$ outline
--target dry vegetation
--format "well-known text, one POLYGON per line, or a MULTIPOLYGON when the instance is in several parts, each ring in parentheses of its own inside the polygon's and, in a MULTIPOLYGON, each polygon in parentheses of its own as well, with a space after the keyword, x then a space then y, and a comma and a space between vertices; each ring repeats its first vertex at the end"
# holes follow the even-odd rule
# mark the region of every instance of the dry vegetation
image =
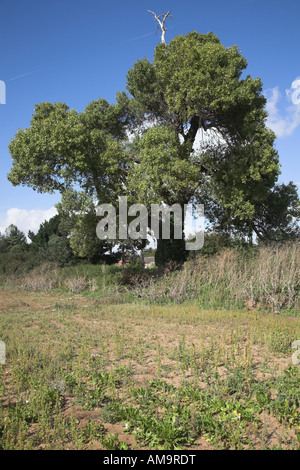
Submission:
POLYGON ((0 339, 6 343, 7 355, 6 364, 0 367, 0 449, 152 449, 300 449, 300 369, 292 360, 294 340, 300 340, 299 303, 300 247, 292 245, 288 247, 265 248, 251 256, 228 250, 211 257, 200 257, 190 260, 181 270, 167 269, 162 276, 154 270, 142 271, 103 266, 86 266, 61 270, 49 265, 42 266, 23 276, 7 277, 0 292, 0 339))
POLYGON ((265 247, 257 252, 254 256, 244 255, 233 249, 225 250, 212 257, 206 257, 200 256, 186 263, 183 270, 167 272, 165 276, 158 281, 152 277, 140 280, 137 275, 133 290, 137 297, 153 301, 165 299, 181 302, 185 300, 197 299, 201 302, 219 307, 241 306, 246 303, 250 307, 263 307, 277 313, 283 310, 292 310, 299 311, 300 267, 300 248, 297 243, 286 246, 265 247))

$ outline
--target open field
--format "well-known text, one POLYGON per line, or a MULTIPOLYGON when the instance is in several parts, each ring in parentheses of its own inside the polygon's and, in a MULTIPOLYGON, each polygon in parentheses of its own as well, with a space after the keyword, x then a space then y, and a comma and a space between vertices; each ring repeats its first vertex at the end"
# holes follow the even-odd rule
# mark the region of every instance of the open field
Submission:
POLYGON ((300 367, 292 363, 292 342, 300 338, 300 322, 298 316, 278 315, 256 310, 229 310, 203 309, 198 302, 167 305, 153 305, 136 301, 101 297, 95 292, 72 294, 65 292, 26 292, 13 288, 3 288, 0 293, 0 332, 7 349, 6 366, 0 366, 0 449, 172 449, 300 449, 300 367))

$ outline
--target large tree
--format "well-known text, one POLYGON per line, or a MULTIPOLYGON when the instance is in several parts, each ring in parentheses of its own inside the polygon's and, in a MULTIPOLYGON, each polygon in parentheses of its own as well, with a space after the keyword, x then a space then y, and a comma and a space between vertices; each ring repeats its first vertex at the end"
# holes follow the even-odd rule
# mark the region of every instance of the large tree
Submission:
MULTIPOLYGON (((152 201, 161 200, 169 204, 176 202, 182 205, 192 200, 204 204, 209 210, 210 224, 219 224, 221 214, 223 226, 233 227, 251 239, 254 232, 261 238, 274 234, 280 218, 281 228, 288 227, 292 216, 299 216, 299 199, 292 187, 293 197, 286 197, 287 193, 275 186, 280 172, 279 157, 274 147, 275 135, 266 125, 267 114, 265 109, 266 101, 262 91, 262 80, 243 74, 248 64, 236 46, 224 48, 217 36, 210 34, 205 35, 193 32, 186 35, 174 38, 169 45, 162 43, 156 47, 153 63, 144 58, 137 62, 127 75, 127 89, 133 97, 138 121, 142 129, 135 145, 137 162, 129 176, 129 185, 138 199, 152 201), (267 212, 274 209, 275 195, 280 206, 281 217, 266 217, 267 212)), ((156 256, 164 258, 164 253, 168 253, 172 241, 160 240, 156 256)))
MULTIPOLYGON (((279 158, 274 146, 275 134, 266 127, 265 97, 262 93, 262 81, 245 74, 247 62, 236 46, 224 47, 216 35, 192 32, 184 36, 177 36, 167 44, 163 42, 156 47, 152 63, 146 58, 138 60, 128 72, 126 85, 129 95, 118 93, 115 105, 101 98, 89 104, 83 113, 78 113, 62 103, 43 103, 37 106, 29 128, 17 132, 9 147, 14 163, 8 179, 14 184, 26 184, 39 191, 68 190, 72 185, 77 186, 99 202, 116 202, 118 195, 127 195, 130 202, 146 204, 150 208, 151 203, 180 204, 182 208, 191 201, 207 205, 210 221, 232 226, 251 237, 257 231, 262 238, 265 232, 272 235, 279 219, 267 215, 275 196, 281 205, 281 228, 285 228, 284 214, 288 214, 292 200, 294 216, 299 199, 285 197, 288 193, 275 188, 280 171, 279 158)), ((158 240, 157 260, 184 259, 184 240, 175 240, 173 236, 170 240, 158 240)))

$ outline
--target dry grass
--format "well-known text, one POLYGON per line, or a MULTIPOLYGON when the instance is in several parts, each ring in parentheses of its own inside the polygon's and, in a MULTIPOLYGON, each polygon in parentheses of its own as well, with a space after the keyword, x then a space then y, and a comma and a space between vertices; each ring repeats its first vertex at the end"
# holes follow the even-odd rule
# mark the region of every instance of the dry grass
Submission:
POLYGON ((6 281, 6 285, 14 285, 18 286, 21 290, 26 291, 51 291, 56 288, 59 284, 59 269, 52 264, 50 265, 46 263, 34 269, 31 272, 21 277, 14 278, 10 276, 6 281))
POLYGON ((84 291, 107 293, 107 289, 117 291, 119 296, 125 291, 136 298, 154 303, 164 303, 168 302, 179 303, 186 301, 196 300, 203 306, 210 308, 240 308, 246 305, 251 308, 259 307, 273 311, 274 313, 299 311, 300 305, 300 246, 295 243, 282 246, 262 247, 255 254, 243 253, 233 249, 227 249, 216 255, 211 257, 200 256, 185 263, 181 270, 171 265, 166 268, 163 276, 157 276, 156 271, 137 272, 128 270, 121 270, 117 273, 108 273, 107 266, 87 266, 82 269, 69 267, 67 272, 47 264, 41 266, 24 275, 18 277, 8 276, 3 286, 16 286, 23 290, 36 291, 50 291, 56 288, 65 289, 72 293, 80 293, 84 291))
POLYGON ((1 370, 0 449, 179 449, 254 449, 273 448, 298 449, 300 419, 299 368, 292 363, 292 342, 300 337, 299 318, 250 311, 201 309, 195 302, 184 305, 147 305, 139 303, 116 303, 116 298, 87 297, 82 294, 43 293, 4 289, 0 294, 0 330, 7 347, 7 363, 1 370))
MULTIPOLYGON (((86 276, 73 276, 75 277, 71 277, 64 281, 64 284, 70 292, 75 293, 80 293, 84 291, 88 286, 89 285, 88 280, 86 276)), ((90 285, 93 287, 93 284, 90 285)))
POLYGON ((183 269, 173 272, 167 272, 164 277, 158 280, 154 278, 143 280, 137 277, 133 289, 134 294, 139 298, 155 301, 166 300, 181 302, 185 300, 198 299, 203 304, 209 304, 213 306, 241 306, 245 304, 251 307, 259 306, 270 309, 277 314, 282 310, 299 310, 300 282, 300 247, 297 243, 285 246, 269 247, 262 247, 254 257, 247 257, 232 249, 228 249, 213 257, 207 257, 199 256, 195 259, 185 263, 183 269))

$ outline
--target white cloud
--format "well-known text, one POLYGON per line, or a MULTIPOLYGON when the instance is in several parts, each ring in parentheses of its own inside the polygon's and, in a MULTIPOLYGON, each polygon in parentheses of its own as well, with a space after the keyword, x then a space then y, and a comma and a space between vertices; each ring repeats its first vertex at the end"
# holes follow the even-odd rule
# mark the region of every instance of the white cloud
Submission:
POLYGON ((289 104, 285 110, 285 116, 282 116, 278 108, 278 102, 282 99, 282 95, 279 90, 279 86, 265 91, 265 95, 267 99, 266 109, 269 115, 267 119, 267 126, 274 131, 278 138, 291 135, 296 128, 300 125, 300 76, 293 81, 290 89, 286 89, 286 99, 289 104))
POLYGON ((0 221, 0 232, 3 233, 8 226, 12 224, 18 227, 18 229, 25 233, 27 235, 28 231, 30 230, 36 233, 39 228, 40 224, 56 215, 57 211, 55 207, 51 207, 50 209, 46 210, 38 209, 28 210, 24 209, 12 208, 8 210, 4 219, 0 221))

